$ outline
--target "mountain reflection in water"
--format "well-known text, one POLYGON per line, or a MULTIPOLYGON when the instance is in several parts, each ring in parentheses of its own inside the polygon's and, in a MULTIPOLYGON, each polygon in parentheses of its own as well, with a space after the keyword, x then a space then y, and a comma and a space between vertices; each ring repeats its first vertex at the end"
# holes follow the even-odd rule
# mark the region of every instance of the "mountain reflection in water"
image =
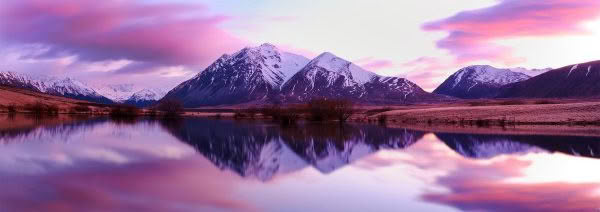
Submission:
POLYGON ((104 210, 119 211, 141 210, 152 211, 361 211, 369 210, 386 211, 442 211, 465 210, 504 211, 531 211, 594 210, 599 207, 600 185, 597 181, 600 147, 599 137, 527 135, 506 135, 426 132, 364 124, 335 125, 303 124, 287 127, 265 122, 197 119, 165 120, 111 120, 104 118, 66 118, 35 120, 25 117, 10 117, 11 124, 0 127, 0 186, 7 191, 0 194, 0 211, 24 211, 104 210))

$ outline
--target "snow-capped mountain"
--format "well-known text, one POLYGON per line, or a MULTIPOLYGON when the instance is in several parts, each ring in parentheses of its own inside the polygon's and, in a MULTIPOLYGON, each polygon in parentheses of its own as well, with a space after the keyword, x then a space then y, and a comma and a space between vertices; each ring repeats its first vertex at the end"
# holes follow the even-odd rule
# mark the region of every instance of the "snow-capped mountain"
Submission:
POLYGON ((128 99, 123 102, 123 103, 131 105, 134 105, 138 107, 146 107, 151 105, 155 103, 166 95, 166 92, 163 91, 159 89, 155 89, 145 88, 132 94, 128 99))
POLYGON ((115 102, 119 102, 121 103, 127 100, 136 92, 142 90, 140 89, 143 89, 138 87, 133 84, 107 84, 103 85, 95 85, 94 87, 95 91, 104 96, 114 101, 115 102))
POLYGON ((12 87, 21 88, 43 93, 77 99, 100 103, 112 103, 111 100, 97 93, 95 90, 84 83, 70 78, 61 78, 41 76, 37 77, 33 77, 25 74, 13 72, 0 72, 0 85, 12 87))
POLYGON ((281 95, 285 101, 296 102, 301 102, 308 101, 315 98, 336 98, 347 99, 367 103, 411 103, 418 102, 437 101, 447 99, 447 97, 428 93, 415 84, 403 78, 380 76, 372 72, 367 71, 348 61, 327 52, 320 55, 311 61, 282 86, 281 95))
POLYGON ((500 69, 487 65, 476 65, 463 68, 456 72, 447 79, 437 88, 433 92, 433 93, 468 99, 492 98, 498 95, 501 87, 508 84, 522 81, 531 78, 527 75, 516 71, 517 70, 523 71, 523 68, 519 68, 514 70, 508 69, 500 69))
POLYGON ((281 51, 276 47, 270 44, 264 44, 258 47, 245 48, 232 55, 224 55, 217 60, 203 71, 191 79, 182 83, 169 92, 165 98, 176 98, 182 100, 185 107, 192 107, 208 105, 235 104, 257 101, 267 101, 278 93, 282 85, 292 76, 309 62, 309 59, 301 56, 281 51))
POLYGON ((552 70, 531 78, 527 80, 505 86, 497 97, 510 98, 579 98, 600 97, 600 83, 597 82, 600 80, 600 61, 594 61, 585 63, 566 66, 558 69, 552 70))

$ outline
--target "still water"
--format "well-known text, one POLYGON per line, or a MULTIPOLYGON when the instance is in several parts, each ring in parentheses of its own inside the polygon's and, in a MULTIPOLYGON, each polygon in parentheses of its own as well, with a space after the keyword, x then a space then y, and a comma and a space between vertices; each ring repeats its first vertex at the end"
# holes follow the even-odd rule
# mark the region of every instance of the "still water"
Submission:
POLYGON ((0 117, 3 127, 0 131, 0 211, 465 211, 598 211, 600 204, 600 139, 596 137, 434 133, 362 124, 340 125, 303 125, 288 127, 262 122, 196 119, 191 118, 178 121, 139 120, 135 121, 113 121, 103 118, 88 119, 32 120, 21 117, 0 117))

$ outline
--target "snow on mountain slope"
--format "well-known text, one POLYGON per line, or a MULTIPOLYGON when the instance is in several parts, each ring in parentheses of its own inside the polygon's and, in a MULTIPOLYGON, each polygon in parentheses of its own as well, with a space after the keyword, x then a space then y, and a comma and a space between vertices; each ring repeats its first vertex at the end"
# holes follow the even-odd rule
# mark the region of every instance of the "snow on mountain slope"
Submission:
POLYGON ((106 84, 104 85, 98 85, 94 86, 94 89, 100 94, 114 101, 115 102, 123 102, 130 98, 134 93, 142 89, 132 84, 106 84))
POLYGON ((33 77, 25 74, 13 72, 0 72, 0 85, 27 89, 43 93, 77 99, 101 103, 112 103, 111 100, 97 93, 95 90, 84 83, 71 78, 63 78, 40 76, 33 77))
POLYGON ((163 91, 159 89, 150 88, 146 88, 144 89, 143 89, 134 93, 128 100, 152 100, 156 101, 161 99, 166 93, 163 91))
POLYGON ((136 106, 139 107, 146 107, 151 105, 155 103, 167 94, 163 91, 159 89, 146 88, 136 92, 132 95, 126 100, 123 103, 136 106))
POLYGON ((509 68, 510 71, 522 73, 533 77, 544 73, 549 71, 553 69, 552 68, 536 69, 527 69, 522 67, 519 67, 515 68, 509 68))
POLYGON ((232 55, 224 55, 215 61, 215 62, 193 78, 180 84, 167 94, 165 98, 176 98, 182 100, 185 107, 191 107, 211 105, 234 104, 245 103, 255 101, 265 101, 278 93, 282 85, 294 74, 307 64, 309 60, 301 56, 281 51, 271 44, 264 44, 258 47, 245 48, 232 55))
POLYGON ((376 75, 373 73, 365 70, 361 68, 350 62, 336 56, 329 52, 325 52, 320 55, 312 61, 309 65, 321 67, 328 71, 343 75, 348 79, 359 84, 363 84, 368 82, 376 75))
POLYGON ((314 98, 335 98, 346 99, 374 104, 377 103, 410 103, 426 101, 436 101, 446 99, 445 97, 428 93, 423 90, 415 84, 405 79, 396 77, 384 77, 365 70, 348 61, 327 52, 318 56, 310 62, 284 85, 281 90, 281 94, 286 101, 297 102, 301 102, 308 101, 314 98))
POLYGON ((507 98, 595 98, 600 97, 600 83, 597 82, 600 80, 600 61, 591 61, 585 63, 575 64, 552 70, 531 78, 527 80, 507 85, 504 87, 498 97, 507 98))
MULTIPOLYGON (((531 77, 519 72, 515 72, 510 69, 500 69, 487 65, 477 65, 473 66, 469 66, 461 69, 452 75, 442 83, 439 87, 435 89, 433 93, 468 99, 489 98, 495 97, 499 92, 501 87, 508 84, 518 82, 529 79, 531 77)), ((514 69, 518 71, 523 69, 514 69)))

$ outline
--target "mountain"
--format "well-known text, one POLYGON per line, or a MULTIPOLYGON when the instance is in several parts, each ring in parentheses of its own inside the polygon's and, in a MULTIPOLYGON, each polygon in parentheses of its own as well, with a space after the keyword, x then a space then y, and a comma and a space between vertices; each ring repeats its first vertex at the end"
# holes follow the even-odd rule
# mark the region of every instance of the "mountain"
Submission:
POLYGON ((136 92, 131 95, 127 100, 123 101, 123 103, 136 106, 139 107, 146 107, 151 105, 155 103, 167 94, 163 91, 158 89, 150 89, 146 88, 136 92))
POLYGON ((498 97, 507 98, 577 98, 600 97, 600 85, 598 82, 600 79, 600 61, 594 61, 585 63, 572 65, 549 71, 524 81, 508 85, 504 87, 498 97))
POLYGON ((245 48, 232 55, 224 55, 218 59, 203 71, 191 79, 180 84, 168 93, 164 98, 175 98, 181 100, 185 107, 192 107, 212 105, 224 105, 237 104, 258 101, 267 101, 277 94, 284 83, 298 71, 308 63, 309 59, 301 56, 281 51, 276 47, 270 44, 264 44, 260 46, 252 48, 245 48))
POLYGON ((107 84, 103 85, 96 85, 94 86, 94 90, 100 94, 110 99, 115 102, 123 102, 129 99, 136 91, 140 91, 141 89, 137 87, 133 84, 107 84))
POLYGON ((97 93, 94 89, 79 81, 69 78, 60 78, 40 76, 35 78, 24 74, 12 72, 0 72, 0 85, 17 88, 22 88, 34 91, 53 95, 99 103, 110 104, 111 100, 97 93))
POLYGON ((410 103, 432 101, 437 101, 447 99, 447 97, 428 93, 415 84, 403 78, 391 77, 384 77, 365 70, 350 62, 336 56, 327 52, 320 55, 311 61, 282 86, 281 95, 284 100, 290 102, 303 102, 308 101, 314 98, 341 98, 366 103, 410 103))
MULTIPOLYGON (((446 95, 466 99, 494 98, 498 95, 502 87, 508 84, 522 81, 530 78, 531 77, 520 72, 516 72, 510 69, 500 69, 487 65, 476 65, 463 68, 456 72, 447 79, 437 88, 432 92, 437 94, 446 95)), ((523 71, 523 68, 518 68, 517 70, 523 71)))

